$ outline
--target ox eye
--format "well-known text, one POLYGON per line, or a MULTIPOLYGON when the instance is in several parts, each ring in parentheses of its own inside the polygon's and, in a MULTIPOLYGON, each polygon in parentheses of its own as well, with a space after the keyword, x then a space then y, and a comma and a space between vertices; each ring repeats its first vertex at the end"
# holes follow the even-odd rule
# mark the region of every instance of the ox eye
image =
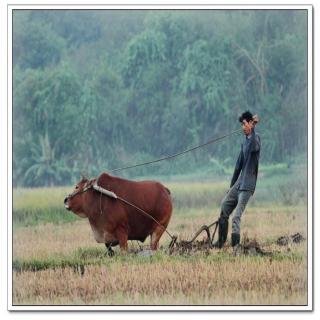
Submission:
POLYGON ((75 189, 78 189, 79 187, 80 186, 76 186, 75 189))

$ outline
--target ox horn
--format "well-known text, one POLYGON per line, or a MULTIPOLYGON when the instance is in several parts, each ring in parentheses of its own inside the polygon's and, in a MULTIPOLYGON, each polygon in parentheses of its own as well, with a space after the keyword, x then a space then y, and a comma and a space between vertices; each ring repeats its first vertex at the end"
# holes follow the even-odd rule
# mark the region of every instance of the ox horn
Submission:
POLYGON ((87 175, 83 172, 81 172, 80 176, 81 180, 86 180, 84 179, 88 180, 87 175))

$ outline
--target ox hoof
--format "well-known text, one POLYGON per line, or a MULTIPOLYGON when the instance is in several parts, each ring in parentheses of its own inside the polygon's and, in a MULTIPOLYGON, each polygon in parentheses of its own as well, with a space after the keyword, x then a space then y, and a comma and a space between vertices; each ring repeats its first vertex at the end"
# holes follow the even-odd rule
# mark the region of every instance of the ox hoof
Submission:
POLYGON ((111 246, 112 246, 112 243, 105 243, 105 245, 107 249, 106 255, 108 255, 110 257, 114 256, 115 254, 111 246))
POLYGON ((114 250, 113 250, 110 248, 109 248, 107 253, 109 257, 113 257, 115 255, 114 250))
POLYGON ((107 248, 107 253, 106 251, 105 256, 108 255, 109 257, 113 257, 115 254, 114 250, 111 248, 107 248))

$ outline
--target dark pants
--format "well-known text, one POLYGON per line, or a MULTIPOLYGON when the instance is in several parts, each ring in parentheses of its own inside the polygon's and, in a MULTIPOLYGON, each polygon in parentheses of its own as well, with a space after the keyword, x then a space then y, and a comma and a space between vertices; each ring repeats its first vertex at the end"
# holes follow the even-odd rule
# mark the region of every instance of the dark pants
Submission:
POLYGON ((228 220, 230 216, 234 209, 236 209, 232 219, 232 233, 240 234, 240 227, 241 217, 249 200, 252 195, 252 191, 243 190, 239 190, 240 181, 237 181, 228 192, 222 201, 221 208, 221 218, 228 220))

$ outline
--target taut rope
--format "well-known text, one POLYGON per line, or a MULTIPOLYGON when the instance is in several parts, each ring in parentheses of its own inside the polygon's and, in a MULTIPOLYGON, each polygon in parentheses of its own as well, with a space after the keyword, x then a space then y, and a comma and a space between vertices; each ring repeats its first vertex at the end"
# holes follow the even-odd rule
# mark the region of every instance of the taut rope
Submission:
POLYGON ((207 142, 196 146, 177 153, 172 155, 165 156, 158 159, 153 160, 129 166, 121 167, 110 170, 107 171, 109 172, 115 172, 123 170, 137 167, 151 164, 166 160, 171 159, 184 154, 195 150, 206 146, 228 137, 234 134, 239 133, 243 129, 239 129, 214 139, 212 139, 208 141, 207 142))

